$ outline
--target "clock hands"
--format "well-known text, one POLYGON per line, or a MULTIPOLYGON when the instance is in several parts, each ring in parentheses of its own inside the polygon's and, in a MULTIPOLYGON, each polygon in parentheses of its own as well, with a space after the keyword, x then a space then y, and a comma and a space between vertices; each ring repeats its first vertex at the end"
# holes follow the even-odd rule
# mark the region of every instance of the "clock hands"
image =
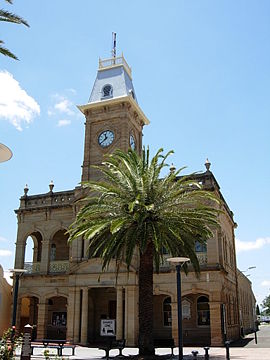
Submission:
POLYGON ((104 133, 105 137, 101 142, 100 144, 101 144, 108 138, 106 134, 105 135, 104 133))

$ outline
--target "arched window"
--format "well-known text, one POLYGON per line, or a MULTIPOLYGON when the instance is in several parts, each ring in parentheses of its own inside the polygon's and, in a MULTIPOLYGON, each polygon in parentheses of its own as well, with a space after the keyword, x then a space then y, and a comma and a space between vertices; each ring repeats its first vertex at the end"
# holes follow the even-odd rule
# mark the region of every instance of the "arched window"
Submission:
POLYGON ((210 311, 208 299, 206 296, 200 296, 197 300, 197 319, 198 325, 210 325, 210 311))
POLYGON ((113 93, 113 88, 110 84, 106 84, 108 85, 103 86, 102 91, 102 98, 105 98, 112 97, 113 93))
POLYGON ((164 326, 172 326, 172 322, 171 305, 171 297, 168 297, 164 299, 163 304, 163 318, 164 326))
POLYGON ((203 244, 198 241, 196 241, 195 244, 195 252, 201 252, 206 253, 207 251, 207 245, 205 244, 203 244))

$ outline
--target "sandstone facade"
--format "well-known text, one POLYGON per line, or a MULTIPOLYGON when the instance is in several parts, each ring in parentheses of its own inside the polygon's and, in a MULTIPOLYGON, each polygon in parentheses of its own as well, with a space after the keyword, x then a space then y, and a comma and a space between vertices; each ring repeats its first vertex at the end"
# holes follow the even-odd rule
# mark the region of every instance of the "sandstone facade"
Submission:
MULTIPOLYGON (((123 263, 116 278, 116 265, 112 262, 106 271, 102 271, 101 259, 96 258, 88 259, 86 240, 79 239, 68 246, 66 230, 75 219, 78 208, 76 201, 84 195, 81 186, 69 191, 54 192, 52 184, 48 193, 29 196, 27 187, 20 201, 20 207, 16 211, 18 219, 18 232, 16 246, 15 268, 25 268, 28 272, 21 277, 20 284, 17 317, 17 327, 22 328, 27 322, 35 326, 35 337, 39 339, 45 338, 66 339, 74 343, 95 344, 103 341, 101 320, 114 319, 116 326, 116 339, 125 338, 128 346, 137 345, 138 335, 138 258, 135 253, 129 273, 123 263), (26 241, 31 238, 33 242, 33 259, 31 263, 25 263, 25 253, 26 241)), ((233 215, 221 194, 218 184, 208 165, 205 172, 196 176, 205 188, 215 192, 221 199, 223 213, 220 217, 221 226, 207 243, 207 247, 197 246, 196 250, 201 263, 201 275, 198 279, 192 270, 186 275, 182 274, 183 336, 184 344, 210 345, 215 346, 223 344, 225 338, 232 340, 240 337, 239 296, 239 286, 243 287, 252 299, 246 310, 251 314, 255 305, 251 287, 239 278, 236 261, 233 215)), ((82 168, 82 181, 99 178, 98 172, 89 166, 101 163, 104 154, 119 148, 126 150, 133 144, 139 152, 142 145, 142 127, 149 122, 138 105, 132 83, 131 72, 123 57, 101 62, 95 84, 88 103, 79 107, 86 117, 84 160, 82 168)), ((173 338, 177 344, 177 302, 175 269, 165 261, 159 273, 154 275, 154 334, 156 339, 173 338)))

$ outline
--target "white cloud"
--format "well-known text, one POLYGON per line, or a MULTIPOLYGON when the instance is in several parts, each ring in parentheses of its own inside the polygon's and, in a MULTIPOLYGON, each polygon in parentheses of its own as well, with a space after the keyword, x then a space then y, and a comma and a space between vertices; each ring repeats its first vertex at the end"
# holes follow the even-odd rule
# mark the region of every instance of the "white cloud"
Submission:
POLYGON ((64 120, 59 120, 57 126, 60 127, 66 126, 71 124, 71 120, 67 120, 63 119, 64 120))
POLYGON ((5 257, 11 256, 12 254, 12 252, 10 250, 0 249, 0 256, 5 257))
POLYGON ((75 95, 77 93, 75 89, 71 88, 65 90, 67 90, 67 91, 75 95))
POLYGON ((22 125, 25 124, 27 125, 30 124, 35 116, 40 114, 40 107, 33 97, 28 95, 26 91, 22 89, 18 81, 13 78, 12 74, 6 71, 0 71, 0 118, 7 120, 17 128, 15 129, 22 131, 22 125))
POLYGON ((1 236, 0 237, 0 242, 7 242, 7 239, 1 236))
POLYGON ((259 249, 270 243, 270 237, 265 237, 267 238, 258 238, 254 241, 242 241, 238 239, 236 239, 236 250, 238 253, 244 251, 249 251, 259 249))
POLYGON ((264 280, 261 284, 261 285, 266 287, 269 286, 270 286, 270 281, 268 280, 264 280))
POLYGON ((68 99, 64 98, 59 102, 54 105, 54 108, 60 112, 60 113, 64 113, 69 115, 73 115, 74 113, 71 109, 71 107, 74 105, 68 99))

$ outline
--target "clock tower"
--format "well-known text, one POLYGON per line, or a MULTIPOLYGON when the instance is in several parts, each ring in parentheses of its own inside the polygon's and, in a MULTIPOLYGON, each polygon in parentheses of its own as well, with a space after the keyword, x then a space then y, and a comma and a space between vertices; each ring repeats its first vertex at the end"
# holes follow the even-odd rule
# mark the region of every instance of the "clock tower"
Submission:
POLYGON ((123 56, 103 60, 99 59, 99 67, 94 85, 89 100, 87 104, 78 106, 79 110, 86 116, 85 129, 84 159, 82 167, 82 181, 93 180, 98 180, 99 177, 98 172, 92 165, 100 165, 106 153, 111 153, 116 149, 120 149, 126 151, 130 148, 134 149, 140 152, 142 147, 142 130, 144 125, 149 124, 149 121, 139 106, 136 97, 132 81, 131 70, 123 56))

